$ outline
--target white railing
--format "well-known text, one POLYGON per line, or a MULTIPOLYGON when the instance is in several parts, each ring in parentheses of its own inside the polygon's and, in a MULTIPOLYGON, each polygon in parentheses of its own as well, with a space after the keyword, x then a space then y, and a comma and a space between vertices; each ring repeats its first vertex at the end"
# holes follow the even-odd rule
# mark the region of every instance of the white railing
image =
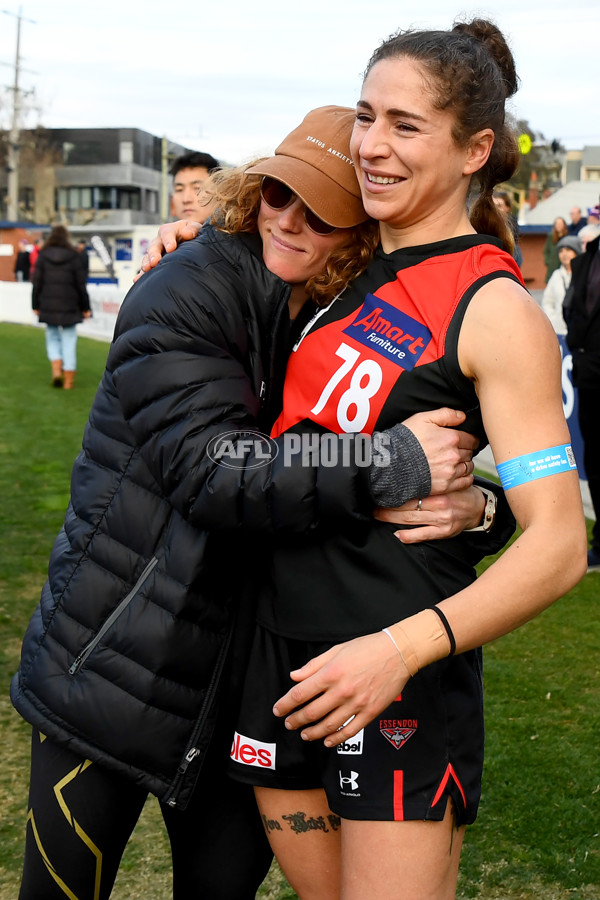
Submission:
MULTIPOLYGON (((79 335, 109 341, 111 341, 118 312, 127 291, 114 285, 106 284, 88 284, 87 288, 93 315, 90 319, 86 319, 78 328, 79 335)), ((38 326, 38 320, 31 307, 31 297, 32 285, 28 282, 8 282, 0 281, 0 321, 38 326)))

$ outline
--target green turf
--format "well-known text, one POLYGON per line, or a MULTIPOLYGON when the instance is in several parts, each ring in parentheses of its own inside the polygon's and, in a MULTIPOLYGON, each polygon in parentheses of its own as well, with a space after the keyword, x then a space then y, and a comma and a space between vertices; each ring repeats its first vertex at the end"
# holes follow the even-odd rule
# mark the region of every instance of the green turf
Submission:
MULTIPOLYGON (((600 574, 587 575, 573 591, 530 624, 485 649, 487 751, 480 818, 468 831, 463 854, 458 897, 485 900, 598 900, 600 896, 600 613, 600 574)), ((107 344, 86 339, 78 341, 79 365, 74 391, 52 390, 42 329, 0 323, 0 495, 3 499, 0 520, 0 646, 2 766, 0 770, 0 900, 13 900, 17 896, 27 801, 29 728, 11 708, 7 685, 17 665, 20 641, 44 580, 48 555, 68 501, 70 471, 106 357, 107 344)), ((166 900, 170 895, 169 851, 155 801, 150 801, 128 846, 113 895, 116 900, 166 900)), ((290 900, 295 896, 275 866, 259 895, 264 900, 290 900)))

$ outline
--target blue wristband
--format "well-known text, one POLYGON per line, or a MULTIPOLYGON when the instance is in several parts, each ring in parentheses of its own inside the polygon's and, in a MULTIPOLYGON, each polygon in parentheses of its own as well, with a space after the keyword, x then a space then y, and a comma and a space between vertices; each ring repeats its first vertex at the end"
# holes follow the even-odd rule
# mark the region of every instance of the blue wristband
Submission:
POLYGON ((505 490, 534 480, 567 471, 576 470, 576 463, 571 444, 565 444, 520 456, 497 465, 497 472, 502 485, 505 490))

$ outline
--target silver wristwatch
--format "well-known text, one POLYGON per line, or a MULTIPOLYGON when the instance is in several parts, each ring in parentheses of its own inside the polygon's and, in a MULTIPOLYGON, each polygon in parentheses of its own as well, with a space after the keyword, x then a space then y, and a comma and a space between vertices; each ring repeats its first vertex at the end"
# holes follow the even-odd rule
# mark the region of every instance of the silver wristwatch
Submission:
POLYGON ((490 490, 480 485, 475 485, 484 495, 486 500, 482 522, 478 526, 469 529, 465 529, 466 532, 489 532, 495 521, 498 500, 496 494, 490 490))

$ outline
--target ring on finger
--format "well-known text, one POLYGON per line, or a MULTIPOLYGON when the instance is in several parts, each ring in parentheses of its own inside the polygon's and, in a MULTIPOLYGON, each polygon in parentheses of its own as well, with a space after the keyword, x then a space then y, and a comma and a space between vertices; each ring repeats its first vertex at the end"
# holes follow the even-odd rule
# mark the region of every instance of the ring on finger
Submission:
POLYGON ((419 498, 418 501, 416 509, 416 511, 422 512, 422 499, 419 498))

